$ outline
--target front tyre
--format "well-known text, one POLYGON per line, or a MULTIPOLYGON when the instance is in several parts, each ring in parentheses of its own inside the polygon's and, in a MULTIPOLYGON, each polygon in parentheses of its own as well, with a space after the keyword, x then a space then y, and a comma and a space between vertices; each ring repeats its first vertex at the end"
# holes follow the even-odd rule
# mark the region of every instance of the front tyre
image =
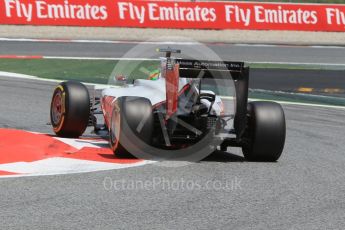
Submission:
POLYGON ((250 161, 266 161, 273 162, 278 160, 282 152, 284 147, 286 134, 286 130, 285 117, 284 112, 280 104, 272 102, 252 102, 248 104, 248 125, 245 136, 246 142, 242 148, 243 153, 246 159, 250 161))
POLYGON ((81 136, 87 128, 89 122, 90 112, 90 99, 88 89, 81 83, 74 81, 67 81, 59 84, 54 91, 51 103, 50 116, 53 129, 56 134, 61 137, 71 137, 75 138, 81 136))

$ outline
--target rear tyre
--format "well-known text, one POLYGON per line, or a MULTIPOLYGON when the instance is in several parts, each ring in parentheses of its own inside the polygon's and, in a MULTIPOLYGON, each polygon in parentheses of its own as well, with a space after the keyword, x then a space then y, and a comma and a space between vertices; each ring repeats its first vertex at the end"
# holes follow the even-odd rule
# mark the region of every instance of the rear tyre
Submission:
POLYGON ((247 142, 242 148, 243 153, 246 159, 250 161, 264 161, 273 162, 278 160, 283 150, 285 142, 286 132, 285 116, 282 107, 278 103, 268 102, 252 102, 248 104, 248 125, 245 136, 246 142, 247 142))
POLYGON ((140 97, 119 97, 115 102, 111 120, 110 125, 109 140, 110 146, 116 156, 127 157, 131 154, 136 154, 132 151, 141 151, 151 144, 153 132, 154 123, 153 119, 152 108, 151 102, 146 98, 140 97))
POLYGON ((58 136, 63 137, 71 137, 75 138, 81 136, 84 132, 88 126, 90 114, 90 99, 88 89, 82 84, 78 82, 72 81, 66 81, 68 82, 63 82, 57 86, 53 94, 51 105, 50 114, 51 122, 54 131, 58 136))

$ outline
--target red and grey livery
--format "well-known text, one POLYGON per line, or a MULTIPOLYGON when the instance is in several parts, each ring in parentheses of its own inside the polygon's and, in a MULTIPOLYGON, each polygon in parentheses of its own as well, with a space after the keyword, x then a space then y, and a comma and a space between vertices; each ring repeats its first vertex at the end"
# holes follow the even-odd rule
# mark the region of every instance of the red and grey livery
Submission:
POLYGON ((118 155, 126 151, 134 154, 140 151, 149 152, 155 149, 168 150, 182 150, 194 145, 194 147, 187 150, 198 152, 207 147, 214 150, 218 147, 225 152, 228 147, 241 147, 247 160, 268 161, 276 161, 282 153, 285 141, 285 121, 284 112, 280 104, 269 102, 254 102, 248 103, 248 92, 249 68, 244 66, 243 62, 206 61, 200 60, 188 60, 171 57, 171 53, 180 53, 180 51, 168 48, 159 50, 167 55, 161 58, 161 67, 159 76, 156 80, 136 79, 129 85, 124 77, 118 80, 125 82, 121 87, 114 87, 110 86, 102 90, 101 97, 92 101, 87 88, 79 82, 70 81, 61 83, 54 92, 51 107, 51 119, 54 132, 60 137, 80 137, 89 125, 94 126, 96 133, 102 130, 107 131, 110 145, 113 152, 118 155), (230 102, 223 101, 214 91, 203 90, 202 86, 204 79, 221 79, 225 81, 232 81, 235 89, 234 111, 225 111, 223 106, 230 102), (97 114, 103 115, 104 124, 98 124, 97 114))

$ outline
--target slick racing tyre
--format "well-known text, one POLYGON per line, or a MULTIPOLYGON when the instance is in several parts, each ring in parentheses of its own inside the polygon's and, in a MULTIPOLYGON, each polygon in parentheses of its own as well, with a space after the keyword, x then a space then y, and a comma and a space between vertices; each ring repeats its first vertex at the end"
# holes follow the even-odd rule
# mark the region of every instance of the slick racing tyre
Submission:
POLYGON ((63 82, 57 86, 53 94, 51 105, 50 114, 51 122, 54 131, 58 136, 63 137, 71 137, 75 138, 81 136, 84 132, 88 125, 90 114, 90 101, 88 89, 82 84, 78 82, 72 81, 66 81, 68 82, 63 82))
POLYGON ((243 153, 246 159, 250 161, 266 161, 273 162, 278 160, 283 150, 285 142, 286 132, 285 116, 282 108, 279 104, 271 102, 252 102, 248 104, 248 126, 245 135, 246 143, 242 148, 243 153))
POLYGON ((120 97, 115 101, 110 124, 109 140, 110 146, 116 156, 129 156, 129 153, 133 153, 133 151, 142 151, 149 146, 152 140, 154 119, 153 121, 152 107, 151 103, 148 99, 141 97, 131 97, 120 97))

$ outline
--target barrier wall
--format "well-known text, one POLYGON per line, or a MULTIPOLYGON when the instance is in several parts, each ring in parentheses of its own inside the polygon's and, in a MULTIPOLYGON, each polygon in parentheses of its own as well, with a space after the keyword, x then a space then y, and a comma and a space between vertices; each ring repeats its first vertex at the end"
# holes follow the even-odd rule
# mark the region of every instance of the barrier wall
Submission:
POLYGON ((210 2, 146 1, 88 0, 0 0, 0 24, 31 25, 89 26, 104 27, 132 27, 155 28, 204 29, 228 29, 273 30, 318 31, 345 31, 345 5, 327 4, 299 4, 277 3, 239 2, 210 2))

